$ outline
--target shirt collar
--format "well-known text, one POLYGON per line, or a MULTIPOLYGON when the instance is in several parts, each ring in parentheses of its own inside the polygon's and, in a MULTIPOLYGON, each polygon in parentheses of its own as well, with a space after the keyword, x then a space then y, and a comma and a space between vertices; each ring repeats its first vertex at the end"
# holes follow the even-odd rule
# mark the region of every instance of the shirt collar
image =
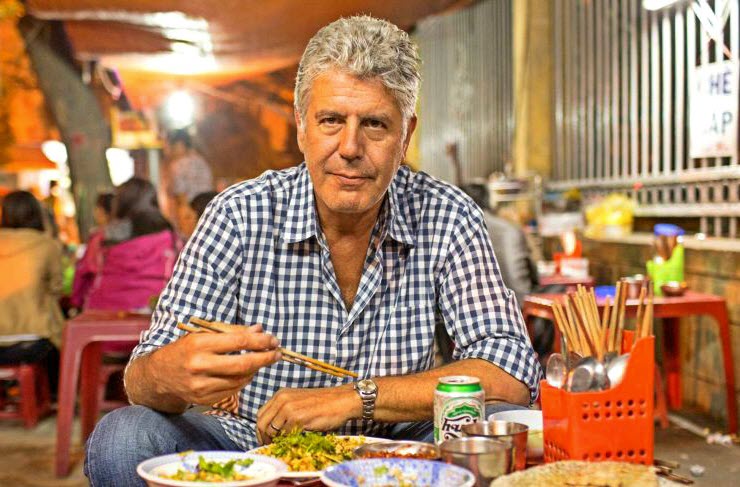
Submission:
POLYGON ((305 162, 300 165, 298 173, 288 205, 288 209, 282 231, 279 238, 281 242, 289 244, 300 242, 308 239, 313 236, 318 237, 318 221, 315 209, 313 187, 305 162))
MULTIPOLYGON (((289 203, 284 226, 279 238, 282 243, 291 244, 306 240, 313 236, 319 239, 319 232, 318 217, 316 212, 313 185, 304 162, 300 168, 289 203)), ((381 211, 380 216, 387 215, 387 221, 388 235, 395 240, 410 246, 415 246, 416 242, 415 234, 411 229, 398 199, 398 193, 400 184, 399 180, 408 178, 407 171, 402 167, 397 173, 388 189, 386 202, 387 212, 381 211)))
POLYGON ((402 207, 398 197, 399 191, 403 191, 402 182, 407 180, 409 176, 409 169, 403 165, 397 172, 389 187, 388 192, 389 211, 388 213, 390 222, 388 233, 390 237, 399 242, 411 246, 416 246, 416 234, 412 230, 410 225, 408 212, 402 207))

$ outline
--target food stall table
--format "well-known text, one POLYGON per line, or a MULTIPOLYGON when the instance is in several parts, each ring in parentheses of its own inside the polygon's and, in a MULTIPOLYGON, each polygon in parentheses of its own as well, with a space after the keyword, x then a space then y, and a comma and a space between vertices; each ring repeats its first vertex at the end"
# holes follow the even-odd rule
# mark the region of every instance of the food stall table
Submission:
MULTIPOLYGON (((734 362, 731 347, 730 324, 726 300, 719 296, 688 291, 683 296, 675 297, 655 296, 654 301, 654 318, 663 318, 664 328, 662 339, 662 348, 664 352, 663 367, 665 371, 668 391, 668 403, 671 408, 676 409, 681 406, 681 368, 679 348, 680 340, 680 318, 688 316, 708 315, 714 318, 718 325, 724 365, 729 433, 737 433, 737 408, 735 392, 734 362)), ((523 306, 523 316, 529 327, 532 318, 539 317, 554 321, 552 305, 555 301, 562 301, 565 295, 561 294, 534 294, 526 297, 523 306)), ((626 316, 635 317, 639 303, 637 299, 629 299, 626 303, 626 316)), ((559 332, 555 326, 555 346, 559 348, 560 340, 559 332)), ((598 302, 600 309, 605 301, 599 298, 598 302)))
POLYGON ((591 276, 579 277, 567 276, 559 274, 552 274, 554 275, 539 276, 539 286, 560 285, 571 287, 577 287, 579 284, 588 287, 593 287, 595 284, 595 279, 591 276))
POLYGON ((57 419, 57 439, 55 459, 55 472, 58 477, 66 476, 69 472, 71 435, 78 381, 82 372, 80 388, 82 398, 80 408, 83 442, 92 430, 97 419, 93 416, 98 409, 97 380, 101 365, 101 345, 105 343, 138 341, 141 332, 149 328, 150 315, 107 311, 87 311, 68 321, 64 329, 61 356, 57 419))

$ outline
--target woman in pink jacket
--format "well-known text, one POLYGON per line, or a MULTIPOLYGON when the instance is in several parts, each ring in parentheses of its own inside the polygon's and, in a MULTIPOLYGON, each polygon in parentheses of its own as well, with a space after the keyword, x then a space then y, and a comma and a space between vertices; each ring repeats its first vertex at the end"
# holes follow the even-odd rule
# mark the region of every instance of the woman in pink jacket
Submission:
POLYGON ((85 264, 78 269, 81 281, 89 283, 89 288, 78 290, 83 299, 83 309, 120 310, 132 311, 147 309, 152 298, 158 296, 171 275, 181 244, 171 226, 159 211, 155 189, 151 183, 141 178, 133 178, 117 187, 113 202, 113 219, 103 230, 99 237, 91 241, 85 257, 85 264))

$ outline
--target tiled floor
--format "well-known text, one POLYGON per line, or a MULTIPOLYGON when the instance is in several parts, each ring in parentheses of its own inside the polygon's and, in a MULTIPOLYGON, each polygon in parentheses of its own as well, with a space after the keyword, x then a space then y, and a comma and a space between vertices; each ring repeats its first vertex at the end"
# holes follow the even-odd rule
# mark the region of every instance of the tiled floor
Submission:
MULTIPOLYGON (((89 485, 82 472, 82 447, 75 441, 73 448, 73 457, 74 465, 70 476, 64 479, 56 479, 53 474, 53 459, 55 444, 55 418, 51 417, 41 422, 35 429, 29 431, 22 428, 19 423, 4 421, 0 422, 0 486, 29 487, 80 487, 89 485)), ((740 446, 728 447, 716 445, 709 445, 701 438, 678 428, 672 427, 666 430, 656 429, 656 458, 681 462, 681 469, 676 472, 689 477, 688 467, 698 463, 706 468, 705 474, 700 478, 696 478, 696 485, 716 487, 739 485, 740 471, 740 446)), ((79 438, 79 425, 75 424, 74 438, 79 438)))

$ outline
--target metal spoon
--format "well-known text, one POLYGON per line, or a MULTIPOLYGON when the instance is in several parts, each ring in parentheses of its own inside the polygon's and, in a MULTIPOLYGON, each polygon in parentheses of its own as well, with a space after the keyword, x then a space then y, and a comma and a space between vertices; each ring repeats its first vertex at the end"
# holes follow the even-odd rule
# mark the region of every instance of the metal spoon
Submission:
POLYGON ((582 392, 590 390, 591 385, 593 381, 594 368, 593 364, 597 361, 592 357, 588 357, 581 360, 576 367, 571 370, 568 376, 567 389, 572 392, 582 392))
POLYGON ((561 389, 566 380, 568 372, 564 357, 559 353, 552 353, 548 359, 546 367, 546 381, 552 386, 561 389))
POLYGON ((630 355, 629 353, 618 356, 607 365, 607 373, 611 386, 615 386, 619 384, 623 380, 626 370, 630 355))
POLYGON ((604 390, 610 388, 610 380, 608 376, 607 369, 603 363, 597 360, 594 366, 594 373, 592 385, 590 390, 604 390))
POLYGON ((609 351, 611 352, 608 352, 604 355, 603 362, 605 366, 608 369, 610 363, 619 356, 618 352, 614 351, 609 351))
POLYGON ((573 369, 584 359, 581 355, 576 352, 570 351, 572 352, 568 352, 567 357, 566 366, 569 371, 573 369))
POLYGON ((568 389, 573 392, 580 392, 596 390, 601 390, 609 387, 609 381, 606 370, 603 364, 593 357, 587 357, 582 359, 569 375, 568 380, 568 389))

